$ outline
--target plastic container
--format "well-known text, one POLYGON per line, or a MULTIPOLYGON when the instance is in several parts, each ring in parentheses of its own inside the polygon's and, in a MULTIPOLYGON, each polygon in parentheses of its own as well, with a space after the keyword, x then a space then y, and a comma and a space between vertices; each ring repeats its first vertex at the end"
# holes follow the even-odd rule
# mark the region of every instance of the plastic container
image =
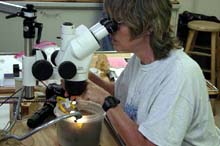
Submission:
MULTIPOLYGON (((100 140, 100 136, 102 127, 102 123, 104 118, 104 114, 105 114, 102 108, 99 104, 89 101, 79 100, 77 105, 78 109, 82 114, 82 118, 76 121, 75 123, 75 117, 72 117, 61 121, 57 123, 57 135, 59 143, 62 146, 99 146, 100 140)), ((60 116, 64 114, 64 113, 59 110, 56 106, 54 110, 55 115, 59 117, 60 116)))

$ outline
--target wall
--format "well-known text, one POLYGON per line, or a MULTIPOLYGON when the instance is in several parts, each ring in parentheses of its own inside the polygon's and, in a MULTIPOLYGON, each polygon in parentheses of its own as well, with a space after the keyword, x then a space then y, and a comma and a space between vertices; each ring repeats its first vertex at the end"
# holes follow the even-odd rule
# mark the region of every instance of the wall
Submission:
POLYGON ((195 7, 195 0, 178 0, 180 3, 180 8, 179 13, 182 13, 184 11, 190 11, 190 12, 194 11, 195 7))
POLYGON ((193 10, 197 13, 200 13, 205 14, 210 16, 214 16, 218 17, 219 21, 220 19, 220 0, 196 0, 195 10, 193 10))
MULTIPOLYGON (((62 3, 56 2, 58 3, 27 2, 34 4, 38 11, 37 14, 37 22, 43 23, 43 27, 42 38, 41 40, 47 40, 51 41, 56 42, 60 45, 60 41, 55 37, 60 36, 60 25, 64 22, 68 21, 73 23, 77 26, 83 24, 89 27, 96 23, 101 18, 102 12, 102 3, 62 3)), ((1 36, 0 41, 0 53, 7 52, 16 52, 24 50, 23 27, 23 18, 19 18, 5 19, 6 14, 0 13, 0 28, 1 26, 0 32, 1 36)), ((21 5, 25 5, 25 2, 16 2, 15 4, 21 5)))
MULTIPOLYGON (((27 3, 32 3, 37 7, 38 11, 38 17, 37 21, 43 23, 44 25, 42 37, 42 40, 47 40, 57 42, 59 46, 60 41, 55 38, 61 34, 59 28, 62 22, 69 21, 73 22, 77 26, 80 24, 84 24, 89 27, 95 23, 100 19, 102 10, 102 4, 98 3, 67 3, 61 2, 53 3, 31 2, 27 3)), ((5 18, 6 14, 0 13, 0 28, 1 26, 0 32, 1 36, 0 41, 0 53, 5 52, 15 52, 22 51, 24 47, 23 33, 22 22, 23 21, 21 18, 17 18, 6 20, 5 18)), ((179 0, 181 6, 179 12, 180 13, 187 10, 192 12, 215 16, 217 16, 220 20, 220 10, 219 8, 220 4, 220 0, 209 0, 211 1, 203 0, 179 0)), ((16 2, 14 4, 25 5, 25 2, 16 2)))
POLYGON ((181 6, 179 13, 182 13, 184 11, 188 11, 201 14, 212 16, 214 16, 218 17, 219 20, 220 18, 220 10, 219 8, 220 4, 220 0, 177 0, 180 2, 181 6))

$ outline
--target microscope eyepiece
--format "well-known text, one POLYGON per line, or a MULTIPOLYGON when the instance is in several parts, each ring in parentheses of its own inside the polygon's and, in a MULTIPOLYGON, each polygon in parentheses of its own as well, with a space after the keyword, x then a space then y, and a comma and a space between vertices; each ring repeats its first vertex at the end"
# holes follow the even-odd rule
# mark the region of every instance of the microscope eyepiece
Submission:
POLYGON ((105 26, 105 27, 109 33, 113 33, 117 31, 118 27, 118 25, 116 21, 108 18, 105 18, 101 20, 100 23, 105 26))

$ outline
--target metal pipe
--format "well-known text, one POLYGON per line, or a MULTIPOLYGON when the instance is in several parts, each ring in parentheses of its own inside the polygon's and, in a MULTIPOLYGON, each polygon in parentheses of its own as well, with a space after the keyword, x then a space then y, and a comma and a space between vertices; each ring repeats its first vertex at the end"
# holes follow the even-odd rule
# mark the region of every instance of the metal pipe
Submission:
POLYGON ((1 1, 0 2, 0 12, 1 12, 9 14, 16 14, 16 13, 21 11, 22 8, 26 8, 25 7, 18 5, 13 4, 1 1))
POLYGON ((19 117, 20 112, 20 108, 22 97, 22 96, 24 89, 22 89, 22 91, 18 99, 18 101, 16 105, 15 114, 13 113, 14 114, 12 122, 10 122, 10 124, 8 128, 6 130, 7 133, 11 131, 11 130, 14 126, 16 122, 19 117))
MULTIPOLYGON (((24 55, 27 56, 32 56, 32 50, 34 42, 34 39, 27 38, 29 39, 25 38, 24 41, 24 55)), ((25 29, 27 28, 24 28, 24 31, 27 31, 25 29)))
MULTIPOLYGON (((32 50, 34 42, 34 39, 28 38, 29 39, 24 39, 24 55, 27 56, 32 56, 32 50)), ((34 87, 29 86, 25 86, 24 97, 27 99, 33 99, 34 95, 34 87)), ((25 68, 22 69, 25 70, 25 68)), ((24 30, 25 32, 25 27, 24 30)))

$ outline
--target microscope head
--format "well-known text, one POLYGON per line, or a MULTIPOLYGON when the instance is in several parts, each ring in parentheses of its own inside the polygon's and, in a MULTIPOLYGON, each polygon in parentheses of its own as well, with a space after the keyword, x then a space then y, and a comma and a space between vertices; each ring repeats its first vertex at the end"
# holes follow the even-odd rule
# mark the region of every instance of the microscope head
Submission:
MULTIPOLYGON (((105 18, 99 22, 93 25, 90 29, 83 25, 81 25, 75 28, 75 27, 72 23, 68 22, 63 23, 61 27, 61 46, 60 50, 55 51, 51 56, 51 61, 54 65, 55 70, 53 70, 53 76, 59 76, 59 78, 64 80, 65 87, 67 91, 70 95, 79 95, 85 90, 87 83, 89 69, 92 58, 94 52, 100 48, 100 41, 106 36, 117 31, 118 27, 117 23, 113 20, 105 18)), ((44 61, 38 65, 36 70, 41 68, 45 61, 44 61)), ((39 76, 44 76, 44 73, 39 76)), ((36 79, 38 75, 35 75, 36 79)), ((44 79, 49 77, 45 77, 44 79)))
POLYGON ((74 30, 70 30, 72 26, 68 24, 69 25, 62 26, 62 41, 61 46, 62 46, 60 51, 56 58, 56 62, 60 65, 58 65, 58 70, 59 74, 64 80, 65 88, 69 95, 81 95, 86 88, 88 76, 89 69, 92 58, 94 52, 100 48, 100 44, 99 41, 109 34, 113 33, 118 30, 117 29, 117 23, 114 21, 105 18, 93 26, 89 29, 86 27, 82 25, 78 27, 74 30))

